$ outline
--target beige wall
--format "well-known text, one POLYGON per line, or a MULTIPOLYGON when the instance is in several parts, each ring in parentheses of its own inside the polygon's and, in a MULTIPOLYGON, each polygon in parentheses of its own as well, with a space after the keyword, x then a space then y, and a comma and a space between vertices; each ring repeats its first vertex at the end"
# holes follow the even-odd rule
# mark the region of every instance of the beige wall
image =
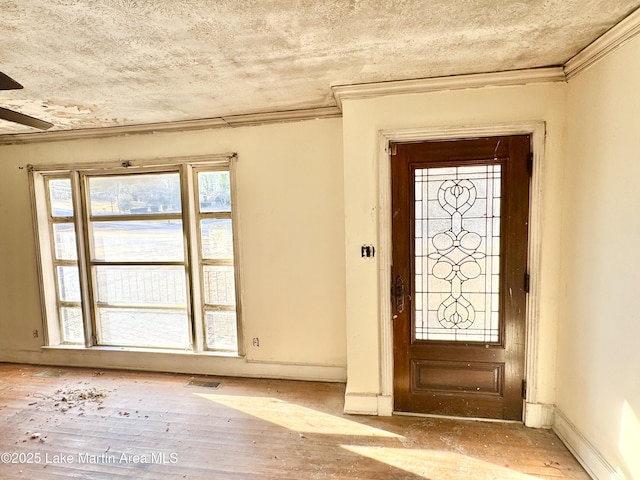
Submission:
POLYGON ((495 125, 542 121, 546 122, 547 135, 540 181, 542 194, 541 254, 539 301, 540 309, 539 342, 536 351, 527 353, 538 360, 537 384, 529 386, 536 391, 536 402, 552 408, 555 398, 555 375, 559 264, 560 192, 564 135, 565 83, 487 88, 381 97, 372 99, 346 100, 343 104, 343 130, 345 182, 345 233, 347 288, 347 344, 348 358, 347 411, 376 411, 376 396, 388 394, 381 389, 381 342, 379 298, 379 282, 380 257, 372 260, 360 258, 360 244, 377 242, 379 238, 379 199, 378 176, 379 130, 495 125))
POLYGON ((21 361, 100 366, 115 366, 219 373, 344 380, 346 367, 343 184, 341 118, 254 127, 230 128, 184 133, 143 135, 94 140, 83 140, 0 147, 0 266, 0 361, 21 361), (237 173, 240 251, 246 360, 187 355, 143 355, 133 352, 41 350, 42 338, 33 338, 32 330, 42 331, 33 229, 31 223, 30 202, 27 172, 18 168, 27 164, 70 163, 224 153, 238 151, 237 173), (260 347, 251 346, 252 337, 260 337, 260 347))
POLYGON ((557 404, 560 414, 625 478, 640 478, 640 355, 640 311, 638 304, 640 289, 640 146, 640 38, 636 38, 568 83, 568 138, 563 189, 562 263, 557 394, 557 404))

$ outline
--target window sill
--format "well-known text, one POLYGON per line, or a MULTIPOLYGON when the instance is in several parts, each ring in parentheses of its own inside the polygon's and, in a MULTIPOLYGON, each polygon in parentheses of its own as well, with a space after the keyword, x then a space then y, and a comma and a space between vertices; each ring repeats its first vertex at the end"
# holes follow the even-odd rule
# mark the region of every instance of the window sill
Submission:
POLYGON ((244 359, 245 356, 235 352, 211 351, 202 351, 198 352, 192 351, 171 349, 151 348, 129 347, 99 346, 86 347, 81 345, 70 345, 63 344, 59 345, 42 346, 41 350, 55 350, 78 351, 83 351, 88 352, 92 351, 101 352, 123 352, 153 354, 171 355, 188 356, 188 357, 195 356, 233 358, 244 359))

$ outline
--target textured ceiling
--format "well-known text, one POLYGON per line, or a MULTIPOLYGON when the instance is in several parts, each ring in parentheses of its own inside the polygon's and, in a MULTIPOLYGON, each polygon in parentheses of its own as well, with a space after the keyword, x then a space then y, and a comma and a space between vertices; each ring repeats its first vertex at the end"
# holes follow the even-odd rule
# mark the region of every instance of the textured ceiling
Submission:
MULTIPOLYGON (((560 65, 640 6, 639 0, 305 0, 0 0, 0 70, 24 85, 24 90, 0 91, 0 105, 55 123, 53 130, 61 130, 174 121, 335 105, 330 86, 560 65)), ((0 120, 0 134, 37 131, 0 120)))

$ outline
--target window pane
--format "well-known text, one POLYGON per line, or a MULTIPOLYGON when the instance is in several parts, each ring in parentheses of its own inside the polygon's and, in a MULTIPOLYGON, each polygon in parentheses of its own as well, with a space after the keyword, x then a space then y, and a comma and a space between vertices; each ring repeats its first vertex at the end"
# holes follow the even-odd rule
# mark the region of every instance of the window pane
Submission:
POLYGON ((168 348, 177 348, 184 349, 190 347, 188 324, 186 311, 178 310, 99 308, 98 312, 101 338, 103 345, 168 348))
POLYGON ((122 266, 96 266, 98 301, 114 305, 122 304, 129 305, 186 305, 186 284, 184 267, 160 266, 142 266, 138 267, 122 266))
POLYGON ((237 351, 237 329, 236 316, 235 312, 206 311, 205 315, 206 331, 206 336, 207 346, 209 349, 237 351))
POLYGON ((209 212, 231 212, 230 182, 229 171, 212 171, 210 172, 202 172, 198 173, 198 184, 200 212, 206 213, 209 212))
POLYGON ((415 224, 414 235, 416 264, 414 281, 415 289, 414 303, 415 315, 414 333, 416 339, 468 342, 498 342, 500 338, 498 302, 499 286, 500 233, 499 229, 500 199, 501 165, 479 165, 445 168, 435 167, 415 170, 414 189, 419 193, 415 202, 415 224))
POLYGON ((77 260, 77 253, 75 229, 73 223, 57 223, 53 225, 54 236, 55 252, 56 259, 61 260, 77 260))
POLYGON ((204 266, 204 279, 205 303, 211 305, 236 305, 235 293, 234 268, 230 266, 204 266))
POLYGON ((124 176, 111 176, 93 177, 89 179, 90 203, 90 212, 92 216, 107 215, 141 215, 153 213, 181 213, 180 182, 178 173, 170 174, 132 174, 124 176))
POLYGON ((182 221, 178 220, 126 221, 117 221, 97 222, 93 223, 94 259, 106 261, 182 261, 184 257, 182 221))
POLYGON ((201 221, 202 254, 205 259, 233 259, 233 247, 232 224, 230 219, 206 219, 201 221))
POLYGON ((71 183, 70 179, 51 179, 48 183, 49 188, 51 211, 51 215, 54 217, 71 217, 74 215, 71 191, 71 183))
POLYGON ((59 293, 59 297, 61 301, 76 302, 80 302, 81 300, 80 294, 79 273, 77 266, 58 266, 57 269, 59 293))
POLYGON ((80 308, 61 307, 61 317, 63 330, 62 332, 63 342, 68 343, 84 343, 82 312, 80 308))

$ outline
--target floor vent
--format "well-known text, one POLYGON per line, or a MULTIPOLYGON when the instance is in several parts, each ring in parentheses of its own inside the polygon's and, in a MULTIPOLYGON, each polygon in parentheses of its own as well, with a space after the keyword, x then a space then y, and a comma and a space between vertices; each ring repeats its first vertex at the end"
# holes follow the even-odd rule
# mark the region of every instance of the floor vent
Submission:
POLYGON ((207 379, 203 379, 193 378, 185 385, 192 387, 200 387, 216 389, 220 387, 221 382, 214 381, 207 379))
POLYGON ((64 376, 66 373, 66 371, 57 369, 47 369, 38 372, 33 375, 35 377, 39 377, 52 378, 64 376))

